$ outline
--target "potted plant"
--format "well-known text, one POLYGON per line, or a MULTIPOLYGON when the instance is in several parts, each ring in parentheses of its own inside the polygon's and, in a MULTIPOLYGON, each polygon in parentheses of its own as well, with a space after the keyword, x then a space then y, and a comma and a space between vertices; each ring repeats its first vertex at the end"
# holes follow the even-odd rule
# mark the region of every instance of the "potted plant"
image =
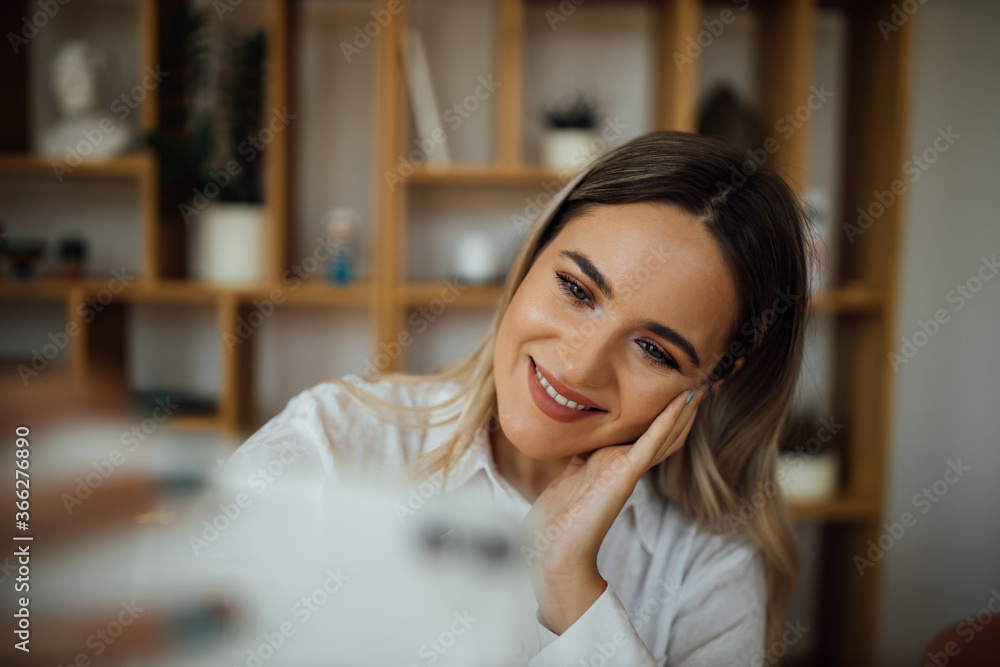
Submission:
POLYGON ((542 163, 549 167, 579 169, 596 156, 598 112, 597 105, 581 93, 575 98, 558 104, 546 110, 546 129, 542 139, 542 163))
POLYGON ((787 500, 791 502, 819 502, 833 498, 838 494, 840 461, 836 437, 842 427, 834 420, 823 417, 814 405, 803 409, 793 409, 789 414, 779 437, 779 453, 777 479, 787 500))
POLYGON ((263 204, 262 175, 264 144, 263 91, 265 42, 263 30, 241 36, 227 23, 206 20, 200 13, 187 12, 175 18, 165 49, 173 45, 174 51, 164 57, 173 57, 185 74, 163 93, 166 111, 162 128, 148 139, 160 157, 162 202, 166 216, 179 214, 188 232, 188 274, 195 279, 225 283, 254 283, 263 280, 265 230, 266 222, 263 204))

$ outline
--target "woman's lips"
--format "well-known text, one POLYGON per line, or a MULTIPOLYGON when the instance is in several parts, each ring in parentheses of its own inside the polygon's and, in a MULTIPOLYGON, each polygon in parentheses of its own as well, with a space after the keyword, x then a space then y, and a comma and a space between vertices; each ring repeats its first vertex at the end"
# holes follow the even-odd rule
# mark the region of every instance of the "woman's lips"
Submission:
POLYGON ((605 411, 595 406, 586 397, 566 389, 561 383, 557 384, 546 375, 543 367, 538 369, 556 392, 562 396, 579 404, 594 409, 581 410, 561 404, 551 397, 536 376, 536 366, 534 360, 529 357, 528 372, 529 392, 539 409, 548 416, 555 420, 563 422, 574 421, 595 415, 604 413, 605 411))

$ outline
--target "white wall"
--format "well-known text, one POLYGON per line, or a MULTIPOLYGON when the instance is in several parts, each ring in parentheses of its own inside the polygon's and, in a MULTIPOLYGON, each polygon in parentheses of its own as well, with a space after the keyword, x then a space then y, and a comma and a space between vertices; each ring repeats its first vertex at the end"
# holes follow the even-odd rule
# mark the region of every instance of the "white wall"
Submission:
POLYGON ((939 128, 950 128, 961 137, 910 187, 904 215, 901 319, 897 324, 900 335, 912 336, 937 309, 945 309, 950 319, 896 375, 888 518, 896 521, 906 511, 918 519, 888 551, 882 581, 880 666, 922 666, 921 645, 939 630, 987 607, 1000 605, 1000 571, 1000 373, 1000 356, 996 349, 1000 324, 1000 275, 989 282, 960 309, 946 299, 950 290, 974 276, 983 258, 1000 254, 1000 192, 996 182, 1000 135, 997 122, 1000 92, 995 68, 1000 61, 996 30, 1000 23, 1000 3, 966 0, 926 3, 918 10, 909 146, 914 155, 932 145, 939 128), (913 496, 943 477, 948 461, 972 468, 948 488, 937 503, 914 506, 913 496))

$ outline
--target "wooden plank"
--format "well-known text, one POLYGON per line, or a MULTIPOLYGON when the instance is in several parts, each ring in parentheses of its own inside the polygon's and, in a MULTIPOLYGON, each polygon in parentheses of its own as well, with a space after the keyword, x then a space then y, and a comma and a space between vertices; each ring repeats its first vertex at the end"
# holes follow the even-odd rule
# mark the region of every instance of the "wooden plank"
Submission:
MULTIPOLYGON (((264 195, 267 220, 266 229, 267 254, 265 272, 265 281, 278 282, 287 265, 289 202, 289 139, 294 128, 286 127, 281 131, 273 132, 273 138, 265 151, 264 179, 264 195)), ((264 114, 265 122, 291 105, 289 92, 291 76, 289 46, 289 37, 291 18, 290 0, 268 0, 266 11, 267 26, 266 43, 266 101, 264 114)))
POLYGON ((696 58, 690 63, 684 56, 688 38, 694 39, 699 29, 701 12, 699 0, 664 0, 661 4, 660 18, 659 81, 657 121, 659 129, 696 132, 698 68, 696 58))
POLYGON ((815 10, 810 0, 778 0, 762 7, 760 27, 757 42, 759 52, 757 80, 765 140, 770 138, 778 144, 775 152, 768 149, 769 156, 766 164, 780 172, 801 195, 808 181, 809 115, 815 111, 809 104, 819 102, 811 97, 810 85, 813 77, 813 59, 815 32, 815 10), (790 113, 793 121, 787 120, 790 113))
POLYGON ((884 291, 880 289, 873 289, 857 286, 858 287, 827 289, 814 294, 810 301, 811 309, 816 312, 859 313, 883 313, 886 307, 886 296, 884 291))
POLYGON ((69 351, 70 373, 72 383, 77 390, 81 390, 85 386, 89 368, 89 331, 87 319, 85 302, 86 292, 82 285, 69 289, 67 303, 67 318, 76 333, 70 340, 69 351))
MULTIPOLYGON (((402 281, 405 246, 403 222, 406 208, 406 184, 389 184, 383 174, 394 172, 397 160, 403 149, 403 131, 406 108, 399 50, 400 33, 407 20, 406 4, 403 8, 384 28, 378 42, 376 58, 377 79, 375 107, 377 114, 377 154, 375 178, 376 182, 376 217, 375 306, 373 314, 376 341, 373 350, 383 343, 389 345, 395 341, 403 325, 403 315, 399 300, 402 281)), ((389 372, 397 370, 402 366, 402 359, 394 358, 380 371, 389 372)), ((377 10, 388 10, 389 0, 378 0, 377 10)))
POLYGON ((522 159, 523 71, 524 29, 524 0, 500 0, 498 69, 501 83, 497 111, 496 160, 500 165, 517 165, 522 159))
POLYGON ((547 182, 562 184, 570 180, 575 173, 556 169, 532 165, 484 165, 458 164, 445 167, 435 167, 421 166, 416 168, 410 178, 410 182, 414 184, 470 185, 540 185, 547 182))
POLYGON ((405 306, 410 307, 416 307, 423 306, 445 297, 454 299, 449 305, 461 308, 495 308, 498 304, 503 288, 496 286, 473 286, 457 284, 447 285, 435 283, 411 283, 404 286, 402 299, 405 306))
MULTIPOLYGON (((848 481, 854 492, 872 498, 878 508, 878 525, 828 528, 828 543, 825 549, 821 646, 827 664, 875 665, 881 560, 860 574, 853 557, 866 554, 871 540, 877 543, 886 505, 886 463, 889 455, 891 407, 894 377, 886 355, 896 344, 895 324, 898 318, 898 278, 899 228, 904 209, 901 200, 886 208, 873 225, 841 252, 839 274, 843 281, 857 281, 886 295, 884 314, 876 318, 842 318, 837 327, 834 360, 834 414, 850 415, 848 481)), ((886 190, 900 175, 906 149, 911 56, 915 16, 886 39, 878 29, 878 21, 891 15, 891 1, 881 0, 875 3, 855 5, 850 15, 847 75, 846 132, 847 141, 842 168, 842 222, 855 223, 858 208, 869 206, 874 192, 886 190)))
POLYGON ((217 333, 219 337, 218 347, 220 359, 220 392, 218 404, 218 423, 223 430, 234 433, 238 431, 240 420, 240 402, 241 366, 239 362, 239 350, 244 346, 233 343, 238 339, 237 327, 239 314, 239 302, 235 294, 221 294, 216 301, 217 315, 217 333))
POLYGON ((144 177, 149 167, 150 158, 149 154, 140 154, 99 157, 89 157, 67 172, 57 174, 53 167, 54 158, 25 154, 7 153, 0 155, 0 173, 17 176, 46 176, 57 180, 82 177, 140 179, 144 177))

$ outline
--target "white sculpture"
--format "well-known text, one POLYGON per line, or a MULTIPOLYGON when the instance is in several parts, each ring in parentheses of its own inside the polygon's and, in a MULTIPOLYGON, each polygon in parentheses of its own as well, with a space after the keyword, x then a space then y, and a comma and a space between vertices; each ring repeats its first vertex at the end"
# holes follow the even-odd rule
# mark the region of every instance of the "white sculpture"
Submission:
POLYGON ((82 157, 120 154, 132 146, 134 135, 131 125, 111 114, 110 106, 103 108, 109 99, 107 94, 110 80, 110 59, 105 52, 86 42, 71 41, 62 46, 54 58, 52 67, 53 89, 62 117, 42 134, 39 151, 46 155, 64 157, 75 154, 82 157))

